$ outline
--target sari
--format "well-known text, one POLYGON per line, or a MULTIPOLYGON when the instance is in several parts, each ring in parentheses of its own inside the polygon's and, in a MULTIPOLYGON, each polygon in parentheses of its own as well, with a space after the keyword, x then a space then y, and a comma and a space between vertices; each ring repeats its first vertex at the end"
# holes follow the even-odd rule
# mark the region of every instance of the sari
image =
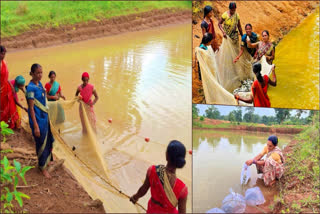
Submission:
MULTIPOLYGON (((50 82, 46 83, 45 88, 48 93, 50 96, 54 96, 58 93, 60 93, 61 89, 61 88, 58 82, 56 81, 55 80, 51 86, 50 82)), ((60 103, 57 103, 57 109, 55 118, 56 118, 55 124, 63 123, 65 120, 65 115, 64 110, 60 103)), ((54 102, 57 100, 52 99, 48 99, 49 102, 54 102)))
POLYGON ((264 166, 258 165, 256 165, 257 170, 258 174, 264 173, 263 174, 263 179, 266 186, 267 184, 267 186, 273 181, 276 179, 280 179, 282 176, 284 172, 284 168, 283 163, 284 165, 285 160, 283 156, 282 152, 279 147, 275 147, 273 150, 268 152, 266 158, 264 166), (274 152, 278 154, 279 155, 281 159, 281 163, 279 163, 272 158, 271 156, 274 152))
POLYGON ((155 166, 154 165, 149 168, 147 173, 150 185, 151 191, 151 197, 148 203, 147 213, 178 213, 177 207, 179 199, 187 197, 188 193, 188 190, 186 186, 180 179, 176 178, 176 180, 173 189, 171 186, 167 175, 165 170, 165 166, 161 165, 155 166))
POLYGON ((32 81, 26 88, 26 96, 27 100, 30 99, 34 100, 34 109, 36 120, 38 124, 40 131, 40 137, 36 137, 34 133, 34 125, 32 119, 31 120, 30 107, 28 110, 29 122, 36 145, 36 151, 38 158, 38 165, 41 170, 45 169, 49 161, 53 161, 52 151, 54 140, 50 127, 50 124, 48 114, 48 109, 46 101, 46 93, 40 81, 36 86, 32 81))
MULTIPOLYGON (((94 129, 92 130, 96 130, 96 119, 92 103, 94 102, 91 100, 92 94, 93 96, 94 87, 93 85, 88 83, 84 88, 81 84, 78 88, 82 97, 82 101, 88 105, 84 105, 86 112, 92 128, 94 129)), ((83 130, 84 130, 85 133, 87 131, 85 127, 84 112, 82 111, 81 104, 79 107, 79 112, 83 130)))
POLYGON ((204 19, 201 24, 201 28, 205 28, 206 32, 211 33, 213 37, 213 41, 216 37, 216 36, 213 22, 211 18, 210 19, 210 24, 208 24, 204 19))
POLYGON ((236 13, 234 13, 230 18, 228 10, 222 14, 222 19, 224 20, 224 24, 223 26, 224 30, 229 37, 231 38, 234 43, 238 43, 239 38, 238 37, 238 31, 237 29, 238 23, 240 19, 239 15, 236 13))
POLYGON ((6 62, 3 60, 1 61, 0 86, 0 121, 3 121, 7 123, 11 129, 15 128, 16 126, 17 121, 19 120, 19 116, 17 110, 14 98, 14 95, 10 84, 8 81, 9 74, 6 62))
POLYGON ((258 80, 256 80, 254 81, 251 89, 252 91, 253 97, 254 107, 269 107, 271 106, 269 98, 267 94, 268 85, 269 77, 266 75, 263 76, 263 77, 265 85, 262 89, 262 87, 258 80), (254 91, 253 89, 255 89, 255 93, 254 91))
MULTIPOLYGON (((272 51, 274 48, 273 44, 270 42, 269 42, 266 44, 261 41, 260 40, 258 47, 254 56, 255 59, 260 60, 264 55, 271 56, 272 52, 272 51)), ((267 61, 270 65, 272 62, 271 60, 271 62, 267 60, 267 61)))
MULTIPOLYGON (((18 114, 18 118, 15 124, 15 125, 17 128, 21 128, 21 108, 17 105, 16 104, 16 109, 18 114)), ((14 87, 13 95, 14 99, 18 101, 18 98, 17 93, 19 89, 16 87, 15 86, 15 80, 10 80, 11 85, 14 87)))

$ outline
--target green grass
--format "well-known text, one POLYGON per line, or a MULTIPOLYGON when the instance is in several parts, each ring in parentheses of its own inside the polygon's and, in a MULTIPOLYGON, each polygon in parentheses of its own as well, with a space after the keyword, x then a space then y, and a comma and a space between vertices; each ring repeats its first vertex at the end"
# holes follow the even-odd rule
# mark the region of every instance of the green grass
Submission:
POLYGON ((53 27, 58 27, 62 25, 72 24, 94 20, 98 21, 101 19, 149 11, 155 9, 161 9, 168 8, 176 10, 183 9, 191 9, 191 1, 1 1, 1 37, 15 36, 32 29, 33 28, 46 27, 44 28, 53 27))

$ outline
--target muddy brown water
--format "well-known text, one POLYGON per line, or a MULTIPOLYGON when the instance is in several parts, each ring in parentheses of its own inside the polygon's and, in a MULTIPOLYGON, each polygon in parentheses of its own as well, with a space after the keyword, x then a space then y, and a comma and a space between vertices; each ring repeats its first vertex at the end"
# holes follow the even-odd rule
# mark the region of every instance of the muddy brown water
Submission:
MULTIPOLYGON (((269 133, 242 132, 236 131, 199 130, 193 130, 193 207, 193 211, 197 213, 202 213, 207 211, 212 208, 216 207, 221 208, 223 199, 230 193, 229 190, 231 188, 236 192, 244 195, 246 189, 253 187, 257 184, 263 192, 266 197, 270 197, 270 193, 257 178, 262 175, 258 175, 254 165, 250 166, 251 174, 251 178, 246 186, 242 186, 240 183, 240 178, 242 167, 245 161, 254 157, 260 153, 266 144, 269 133)), ((293 135, 277 135, 279 139, 279 146, 282 150, 290 141, 293 135)))
MULTIPOLYGON (((169 26, 144 31, 127 33, 120 35, 58 46, 7 53, 6 59, 11 79, 18 75, 23 75, 28 83, 30 79, 29 72, 32 63, 38 63, 42 65, 44 72, 42 80, 43 85, 49 80, 47 76, 50 70, 54 70, 57 74, 57 80, 61 85, 63 94, 69 99, 74 97, 77 86, 81 84, 81 73, 87 71, 90 75, 90 83, 94 84, 100 99, 94 107, 97 119, 98 132, 96 145, 92 146, 82 134, 78 110, 78 104, 66 112, 66 122, 60 127, 61 135, 70 148, 76 146, 75 154, 98 173, 103 176, 103 169, 99 164, 97 152, 102 155, 111 183, 123 192, 130 195, 136 192, 145 179, 147 168, 153 164, 166 163, 165 152, 168 142, 174 139, 179 140, 185 144, 187 150, 192 149, 191 140, 191 35, 191 20, 189 23, 169 26), (150 138, 150 142, 145 142, 144 137, 150 138), (112 123, 107 122, 112 117, 112 123)), ((95 174, 88 170, 58 143, 55 148, 57 156, 66 159, 66 165, 93 198, 100 198, 104 203, 105 211, 110 212, 142 212, 142 210, 132 205, 128 199, 110 187, 95 174)), ((188 186, 189 191, 187 211, 191 212, 192 189, 191 184, 191 156, 187 154, 185 168, 177 171, 178 175, 188 186)), ((149 193, 138 201, 146 208, 149 197, 149 193)), ((19 91, 19 96, 25 106, 25 100, 19 91)))

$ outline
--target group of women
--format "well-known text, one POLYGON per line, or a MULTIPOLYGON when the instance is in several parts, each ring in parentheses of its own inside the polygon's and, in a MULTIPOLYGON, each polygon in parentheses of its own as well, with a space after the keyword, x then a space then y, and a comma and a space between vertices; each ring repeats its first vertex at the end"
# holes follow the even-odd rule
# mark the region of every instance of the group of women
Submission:
MULTIPOLYGON (((267 89, 269 85, 276 86, 277 81, 275 71, 275 66, 272 67, 272 79, 266 75, 262 76, 261 72, 262 68, 260 60, 265 55, 267 63, 271 65, 275 57, 275 47, 269 39, 269 33, 266 29, 262 33, 262 40, 259 42, 259 37, 256 33, 252 31, 252 25, 249 23, 245 25, 246 34, 243 34, 239 15, 236 11, 237 6, 235 2, 231 2, 229 5, 229 10, 223 13, 219 21, 218 25, 224 39, 231 40, 234 48, 238 55, 234 58, 233 63, 237 63, 245 51, 249 53, 253 59, 253 71, 257 79, 253 82, 251 89, 252 93, 249 98, 245 98, 241 97, 237 94, 234 95, 236 99, 248 103, 253 103, 255 107, 269 107, 271 106, 269 98, 267 94, 267 89), (241 47, 240 51, 238 50, 239 44, 239 33, 241 36, 241 47)), ((207 46, 211 46, 214 51, 219 51, 219 47, 217 46, 216 35, 212 18, 213 14, 213 8, 207 4, 204 9, 204 18, 201 25, 203 36, 200 48, 207 50, 207 46)), ((201 80, 200 67, 199 69, 199 79, 201 80)))
MULTIPOLYGON (((15 80, 8 81, 9 74, 6 62, 4 60, 6 52, 6 48, 0 45, 1 73, 1 86, 0 90, 1 100, 1 116, 0 120, 8 123, 10 128, 14 129, 20 127, 20 117, 17 106, 28 112, 30 126, 36 145, 36 151, 38 158, 38 166, 45 177, 49 178, 51 177, 48 171, 48 166, 54 164, 52 152, 54 138, 51 130, 47 102, 55 102, 61 98, 66 99, 62 92, 60 84, 56 80, 56 73, 52 70, 48 76, 50 80, 43 88, 41 81, 43 74, 42 66, 38 64, 33 64, 30 71, 31 79, 28 85, 25 87, 25 79, 21 76, 16 77, 15 80), (17 94, 19 89, 25 94, 29 108, 26 108, 18 101, 17 94)), ((185 213, 188 191, 187 187, 181 180, 176 177, 176 168, 183 168, 186 162, 185 159, 186 151, 185 147, 181 142, 174 140, 169 143, 166 152, 166 156, 167 162, 166 166, 162 165, 152 166, 148 169, 145 181, 137 193, 130 198, 131 203, 136 203, 140 197, 144 196, 150 187, 151 190, 151 199, 149 200, 147 213, 185 213)), ((88 118, 94 131, 95 129, 95 116, 93 106, 98 100, 98 95, 93 85, 89 83, 89 74, 85 71, 82 75, 82 83, 77 89, 75 95, 79 97, 86 106, 88 118), (92 102, 91 96, 96 97, 92 102)), ((85 124, 83 110, 80 104, 80 116, 83 128, 83 132, 87 132, 85 124)))

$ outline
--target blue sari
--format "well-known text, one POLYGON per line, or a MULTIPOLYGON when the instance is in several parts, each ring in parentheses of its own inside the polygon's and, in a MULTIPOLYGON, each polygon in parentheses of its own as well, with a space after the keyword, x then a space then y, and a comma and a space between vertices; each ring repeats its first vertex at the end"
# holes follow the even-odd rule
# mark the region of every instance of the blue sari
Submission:
POLYGON ((52 153, 53 144, 54 140, 50 127, 49 119, 48 114, 48 109, 46 106, 46 92, 40 81, 37 87, 32 81, 26 88, 26 98, 34 100, 34 109, 36 120, 38 124, 40 131, 40 137, 36 137, 34 133, 34 125, 32 119, 31 120, 30 107, 28 110, 29 121, 30 127, 36 143, 36 152, 37 152, 39 168, 43 170, 49 162, 53 160, 52 153))

